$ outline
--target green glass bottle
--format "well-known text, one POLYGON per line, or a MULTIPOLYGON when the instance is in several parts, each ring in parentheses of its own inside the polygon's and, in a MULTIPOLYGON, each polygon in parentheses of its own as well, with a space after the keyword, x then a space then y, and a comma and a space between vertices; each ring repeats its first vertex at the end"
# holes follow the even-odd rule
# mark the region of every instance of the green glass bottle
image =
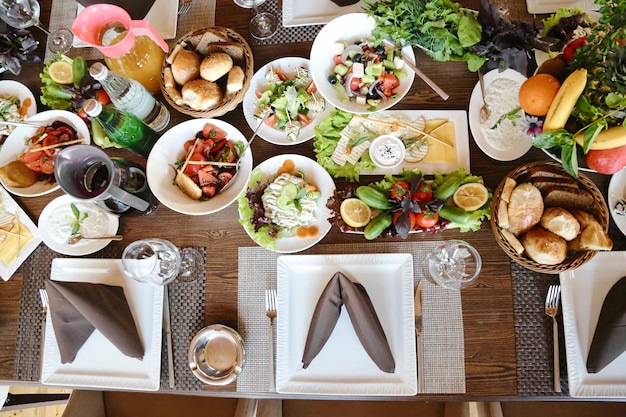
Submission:
POLYGON ((130 113, 119 110, 110 105, 104 106, 95 99, 87 99, 84 104, 83 109, 87 115, 96 119, 102 126, 111 141, 146 158, 159 137, 159 134, 152 129, 136 116, 130 113))

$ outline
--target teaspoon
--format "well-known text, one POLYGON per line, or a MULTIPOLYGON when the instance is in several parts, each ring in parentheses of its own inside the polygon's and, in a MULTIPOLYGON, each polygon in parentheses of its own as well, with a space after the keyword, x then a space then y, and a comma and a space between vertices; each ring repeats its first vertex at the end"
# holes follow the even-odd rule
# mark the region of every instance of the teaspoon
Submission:
POLYGON ((481 71, 482 70, 478 70, 478 75, 480 86, 483 103, 482 107, 480 109, 480 119, 483 123, 489 118, 490 112, 490 111, 487 104, 485 100, 485 92, 483 75, 481 71))
POLYGON ((75 244, 84 239, 89 240, 105 240, 120 241, 123 239, 123 235, 105 236, 89 237, 85 237, 79 234, 75 234, 75 235, 70 236, 67 241, 68 244, 71 245, 75 244))

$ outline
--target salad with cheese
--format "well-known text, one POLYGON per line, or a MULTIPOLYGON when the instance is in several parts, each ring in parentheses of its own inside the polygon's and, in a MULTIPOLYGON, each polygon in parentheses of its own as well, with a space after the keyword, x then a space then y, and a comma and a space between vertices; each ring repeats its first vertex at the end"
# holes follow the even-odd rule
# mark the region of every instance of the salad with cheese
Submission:
POLYGON ((333 45, 334 53, 333 57, 334 67, 328 77, 328 81, 333 87, 341 101, 354 101, 365 106, 372 111, 376 111, 379 104, 396 96, 396 90, 400 85, 400 78, 404 78, 408 75, 403 71, 404 63, 398 50, 385 48, 383 45, 375 46, 369 41, 361 39, 350 44, 346 42, 338 42, 333 45))

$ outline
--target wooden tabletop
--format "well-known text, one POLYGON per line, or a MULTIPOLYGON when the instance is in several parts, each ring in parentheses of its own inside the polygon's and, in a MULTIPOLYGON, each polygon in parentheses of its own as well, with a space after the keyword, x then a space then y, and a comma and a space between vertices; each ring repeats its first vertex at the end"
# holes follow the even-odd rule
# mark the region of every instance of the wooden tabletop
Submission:
MULTIPOLYGON (((433 235, 425 234, 410 235, 408 241, 462 238, 472 243, 483 256, 483 269, 475 285, 462 291, 462 301, 465 337, 466 393, 463 399, 511 398, 517 396, 516 359, 510 260, 497 245, 487 221, 479 232, 461 234, 452 230, 433 235)), ((111 243, 122 248, 129 242, 146 237, 163 237, 180 246, 205 246, 207 250, 205 324, 220 323, 237 328, 237 277, 238 247, 255 245, 238 222, 236 203, 218 213, 201 217, 178 214, 161 205, 151 216, 123 215, 119 232, 124 235, 124 241, 111 243)), ((418 61, 423 71, 450 94, 450 100, 444 101, 417 77, 410 91, 395 109, 427 110, 468 109, 471 91, 478 80, 476 74, 469 72, 464 62, 437 63, 420 55, 418 61)), ((14 359, 22 275, 18 273, 6 282, 0 282, 0 380, 11 381, 14 375, 14 359)), ((489 158, 470 139, 471 173, 483 176, 486 185, 493 190, 505 174, 525 163, 548 159, 544 153, 534 148, 523 157, 512 162, 498 162, 489 158)), ((311 41, 265 46, 252 46, 256 70, 271 60, 285 56, 309 57, 311 41)), ((232 28, 249 39, 247 24, 249 15, 230 0, 217 0, 215 24, 232 28)), ((289 147, 280 147, 258 139, 252 146, 255 166, 273 155, 284 153, 295 153, 315 158, 312 141, 289 147)), ((18 79, 39 96, 41 64, 25 64, 19 77, 3 77, 18 79)), ((41 197, 16 199, 35 221, 47 203, 60 195, 61 191, 41 197)), ((493 0, 493 4, 514 18, 530 20, 524 0, 493 0)), ((249 137, 252 133, 244 118, 241 104, 236 109, 220 118, 236 126, 249 137)), ((322 240, 321 244, 361 242, 362 236, 341 233, 336 227, 322 240)), ((626 246, 622 235, 611 219, 610 232, 616 250, 623 250, 626 246)), ((606 195, 610 176, 589 175, 606 195)), ((42 22, 48 24, 51 0, 42 0, 42 22)), ((171 126, 191 118, 172 109, 171 126)), ((33 28, 33 33, 42 41, 38 52, 43 58, 45 41, 39 30, 33 28)), ((478 1, 460 1, 465 7, 478 8, 478 1)), ((110 153, 135 159, 129 152, 117 151, 110 153)), ((341 181, 337 181, 338 188, 346 184, 341 181)), ((371 177, 362 179, 369 182, 376 179, 371 177)))

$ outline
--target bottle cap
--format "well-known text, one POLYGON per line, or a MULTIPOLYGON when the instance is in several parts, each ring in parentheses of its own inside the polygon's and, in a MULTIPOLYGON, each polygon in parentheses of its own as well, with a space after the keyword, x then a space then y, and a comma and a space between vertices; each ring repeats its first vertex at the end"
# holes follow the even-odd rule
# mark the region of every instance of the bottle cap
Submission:
POLYGON ((95 117, 97 116, 101 113, 102 109, 102 104, 98 101, 95 99, 87 99, 83 105, 83 109, 88 116, 95 117))
POLYGON ((89 70, 89 74, 95 79, 97 80, 101 80, 105 78, 107 76, 108 72, 108 68, 103 64, 99 62, 95 62, 97 63, 92 64, 89 70))

